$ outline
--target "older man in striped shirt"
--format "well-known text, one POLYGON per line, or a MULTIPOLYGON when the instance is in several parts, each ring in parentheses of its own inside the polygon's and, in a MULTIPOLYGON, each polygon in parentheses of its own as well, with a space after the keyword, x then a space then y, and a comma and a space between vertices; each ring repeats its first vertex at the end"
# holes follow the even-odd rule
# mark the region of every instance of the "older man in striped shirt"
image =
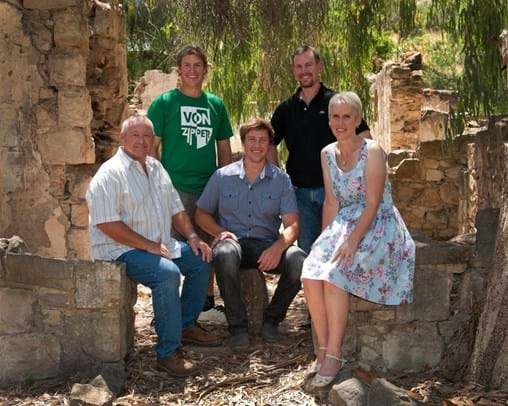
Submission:
POLYGON ((93 259, 112 260, 126 263, 127 274, 131 279, 152 289, 155 324, 158 340, 156 347, 157 360, 156 368, 176 377, 185 377, 197 372, 196 366, 190 361, 185 359, 180 349, 181 342, 191 344, 212 346, 222 344, 220 339, 195 323, 205 301, 210 269, 211 248, 197 236, 169 176, 158 160, 149 156, 154 140, 153 125, 146 116, 135 115, 124 121, 120 135, 122 145, 114 156, 102 165, 92 180, 86 196, 90 214, 90 233, 91 255, 93 259), (171 237, 171 226, 187 238, 187 243, 177 241, 171 237), (181 297, 179 293, 180 274, 185 276, 181 297))

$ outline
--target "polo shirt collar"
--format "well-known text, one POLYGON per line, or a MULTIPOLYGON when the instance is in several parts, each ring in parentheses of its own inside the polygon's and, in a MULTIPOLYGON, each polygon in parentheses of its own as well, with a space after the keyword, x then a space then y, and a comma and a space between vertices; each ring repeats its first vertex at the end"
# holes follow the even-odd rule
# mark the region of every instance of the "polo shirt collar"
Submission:
MULTIPOLYGON (((271 178, 273 178, 274 173, 274 169, 273 168, 268 160, 266 160, 265 165, 259 176, 259 179, 262 180, 266 177, 271 178)), ((245 174, 244 159, 242 158, 241 160, 237 161, 237 174, 241 180, 245 179, 246 175, 245 174)))
MULTIPOLYGON (((316 95, 313 100, 315 99, 322 98, 324 95, 325 91, 330 90, 325 87, 325 86, 321 81, 320 83, 320 87, 317 94, 316 95)), ((302 100, 301 95, 302 88, 301 86, 297 88, 297 89, 293 96, 294 99, 298 101, 300 101, 302 100)))

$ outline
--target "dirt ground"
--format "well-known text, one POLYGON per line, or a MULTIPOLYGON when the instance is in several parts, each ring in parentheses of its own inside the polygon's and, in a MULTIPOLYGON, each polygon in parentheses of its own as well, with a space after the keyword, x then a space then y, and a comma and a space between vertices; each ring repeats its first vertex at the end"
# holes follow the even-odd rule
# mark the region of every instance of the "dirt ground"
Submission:
MULTIPOLYGON (((151 298, 149 290, 139 289, 136 311, 136 327, 135 346, 126 359, 127 380, 124 392, 114 401, 114 405, 315 405, 325 404, 322 394, 306 393, 303 388, 305 369, 312 360, 312 340, 310 331, 301 328, 306 318, 303 292, 299 294, 290 307, 287 319, 281 326, 284 337, 283 343, 267 344, 259 339, 251 340, 250 351, 242 355, 233 354, 226 346, 210 349, 185 348, 187 354, 202 367, 201 375, 183 380, 171 378, 154 369, 155 358, 153 349, 156 338, 150 323, 152 317, 151 298)), ((508 390, 485 392, 482 387, 451 383, 439 378, 439 371, 427 371, 423 373, 394 376, 384 375, 389 381, 408 390, 411 397, 429 405, 493 405, 508 405, 508 390)), ((88 383, 91 377, 84 371, 78 371, 76 376, 65 380, 51 380, 25 384, 0 392, 0 405, 69 405, 69 395, 72 384, 77 382, 88 383)), ((203 323, 204 327, 220 331, 226 338, 228 334, 225 325, 203 323)), ((268 284, 272 291, 275 280, 270 279, 268 284)))

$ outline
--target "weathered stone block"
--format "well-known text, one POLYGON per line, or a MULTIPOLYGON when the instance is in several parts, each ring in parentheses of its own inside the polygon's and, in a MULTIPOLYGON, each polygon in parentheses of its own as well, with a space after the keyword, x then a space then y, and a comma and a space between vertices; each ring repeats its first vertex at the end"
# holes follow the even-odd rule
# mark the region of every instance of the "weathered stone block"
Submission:
POLYGON ((49 57, 48 67, 49 69, 50 85, 59 87, 68 86, 77 86, 86 87, 86 58, 76 49, 59 49, 53 51, 49 57))
POLYGON ((87 52, 89 47, 90 30, 85 19, 85 17, 71 9, 66 9, 55 13, 54 19, 55 23, 54 28, 54 39, 56 47, 67 48, 78 48, 87 52))
POLYGON ((64 322, 64 328, 61 334, 65 338, 62 342, 62 367, 66 370, 72 370, 78 364, 89 365, 104 362, 116 362, 122 360, 133 343, 134 315, 132 308, 125 307, 120 309, 105 310, 98 312, 94 310, 64 310, 63 314, 64 322))
POLYGON ((425 142, 439 140, 446 140, 446 126, 448 119, 448 114, 440 111, 424 110, 422 113, 420 128, 420 141, 425 142))
POLYGON ((374 381, 369 390, 367 398, 366 405, 385 406, 415 406, 421 403, 415 401, 410 397, 408 395, 407 391, 394 385, 387 380, 378 378, 374 381))
POLYGON ((3 386, 28 379, 41 379, 53 377, 57 375, 61 352, 60 346, 58 340, 52 335, 40 333, 35 333, 31 334, 20 334, 0 336, 0 354, 2 354, 2 368, 0 368, 0 385, 3 386))
POLYGON ((75 262, 64 260, 48 258, 27 254, 7 254, 6 261, 7 266, 6 281, 28 285, 39 286, 56 289, 66 290, 70 290, 74 288, 74 284, 75 262))
POLYGON ((75 307, 73 292, 69 291, 63 291, 55 289, 40 287, 34 288, 38 298, 39 303, 41 307, 48 308, 64 308, 75 307))
POLYGON ((425 168, 430 169, 438 169, 439 167, 439 161, 434 159, 424 159, 423 162, 425 168))
POLYGON ((413 370, 417 371, 438 365, 443 353, 443 342, 437 331, 437 326, 433 323, 420 323, 416 324, 407 324, 394 326, 392 330, 386 337, 382 347, 384 365, 390 369, 395 370, 404 371, 413 370))
POLYGON ((357 332, 357 345, 354 349, 353 354, 359 350, 359 360, 367 362, 370 365, 375 367, 384 368, 382 346, 384 341, 384 337, 386 337, 391 329, 390 325, 386 323, 382 324, 372 324, 358 325, 357 332))
POLYGON ((75 127, 80 127, 82 128, 89 127, 93 116, 90 96, 87 90, 83 88, 67 88, 58 92, 58 117, 60 126, 75 127))
POLYGON ((395 318, 395 309, 390 309, 388 310, 374 311, 372 315, 373 315, 373 319, 379 321, 385 321, 394 320, 395 318))
POLYGON ((60 310, 50 309, 45 308, 47 309, 42 308, 41 311, 42 317, 42 322, 47 326, 51 328, 57 328, 61 327, 62 317, 61 311, 60 310))
POLYGON ((36 297, 31 291, 23 289, 6 288, 0 288, 0 334, 12 334, 29 332, 32 328, 33 322, 33 307, 36 301, 36 297))
POLYGON ((351 296, 350 304, 351 306, 351 311, 356 312, 362 312, 378 310, 382 310, 386 308, 385 306, 359 298, 355 296, 351 296))
POLYGON ((75 6, 78 4, 78 0, 23 0, 23 6, 28 9, 47 10, 56 9, 60 9, 75 6))
POLYGON ((398 179, 408 179, 419 180, 423 179, 423 169, 419 159, 404 159, 395 170, 395 174, 394 177, 398 179))
POLYGON ((448 223, 449 219, 449 212, 445 209, 441 209, 439 210, 431 210, 427 211, 426 216, 427 226, 431 229, 435 229, 436 227, 437 226, 442 225, 444 229, 448 223))
POLYGON ((263 313, 268 304, 268 296, 264 274, 256 268, 246 268, 240 270, 240 276, 242 297, 247 309, 248 317, 248 329, 250 334, 255 335, 259 335, 261 332, 263 321, 263 313))
POLYGON ((69 190, 71 194, 73 199, 83 201, 86 197, 86 192, 92 177, 87 174, 83 174, 75 173, 69 181, 69 190))
POLYGON ((416 243, 416 261, 417 265, 446 264, 460 264, 467 263, 470 259, 472 254, 473 248, 467 245, 451 242, 433 241, 429 243, 418 241, 416 243))
POLYGON ((460 197, 459 192, 458 183, 446 182, 440 186, 439 191, 440 198, 442 199, 443 203, 450 205, 458 205, 460 197))
POLYGON ((69 256, 73 258, 85 259, 89 259, 89 234, 87 229, 73 228, 70 229, 67 238, 69 249, 69 256))
POLYGON ((77 204, 71 206, 71 221, 72 225, 80 227, 87 227, 88 225, 88 208, 86 204, 77 204))
POLYGON ((351 378, 331 387, 329 395, 329 401, 332 406, 364 406, 367 400, 368 388, 363 382, 356 378, 351 378))
POLYGON ((461 166, 455 166, 445 170, 445 176, 448 178, 455 180, 460 180, 464 175, 466 168, 465 168, 461 166))
POLYGON ((450 294, 452 286, 452 276, 446 272, 423 270, 417 267, 415 274, 414 287, 414 303, 400 306, 396 308, 397 320, 407 322, 418 320, 423 321, 430 321, 447 320, 450 315, 450 294))
POLYGON ((443 180, 444 178, 444 172, 440 170, 434 169, 429 169, 426 171, 425 178, 426 180, 432 182, 439 182, 443 180))
POLYGON ((77 308, 85 309, 118 308, 126 304, 126 300, 129 292, 128 285, 128 278, 125 271, 125 264, 121 263, 104 261, 88 262, 82 261, 76 274, 76 302, 77 308))
POLYGON ((53 38, 52 33, 44 24, 39 18, 34 18, 33 16, 29 16, 26 20, 30 28, 30 33, 33 44, 37 50, 44 52, 50 51, 53 45, 53 38))
POLYGON ((424 190, 421 199, 420 203, 426 207, 440 206, 442 206, 442 200, 440 196, 438 191, 430 188, 424 190))
POLYGON ((111 405, 114 397, 107 384, 101 376, 97 376, 90 384, 81 384, 77 383, 72 386, 70 397, 70 406, 98 406, 111 405))
POLYGON ((89 128, 56 128, 42 133, 38 135, 38 147, 43 159, 47 162, 51 162, 57 164, 75 164, 94 163, 95 157, 94 143, 89 128), (63 144, 66 148, 61 148, 63 144))

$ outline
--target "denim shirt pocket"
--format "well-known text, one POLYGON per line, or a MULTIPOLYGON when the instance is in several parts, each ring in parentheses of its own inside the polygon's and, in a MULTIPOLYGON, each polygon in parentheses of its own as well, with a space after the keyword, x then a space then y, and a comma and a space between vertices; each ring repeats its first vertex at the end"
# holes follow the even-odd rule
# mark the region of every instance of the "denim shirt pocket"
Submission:
POLYGON ((279 213, 281 193, 279 192, 262 192, 261 208, 264 213, 279 213))
POLYGON ((220 205, 221 205, 221 208, 224 212, 229 213, 237 210, 239 206, 239 192, 231 191, 223 191, 222 193, 220 205))

